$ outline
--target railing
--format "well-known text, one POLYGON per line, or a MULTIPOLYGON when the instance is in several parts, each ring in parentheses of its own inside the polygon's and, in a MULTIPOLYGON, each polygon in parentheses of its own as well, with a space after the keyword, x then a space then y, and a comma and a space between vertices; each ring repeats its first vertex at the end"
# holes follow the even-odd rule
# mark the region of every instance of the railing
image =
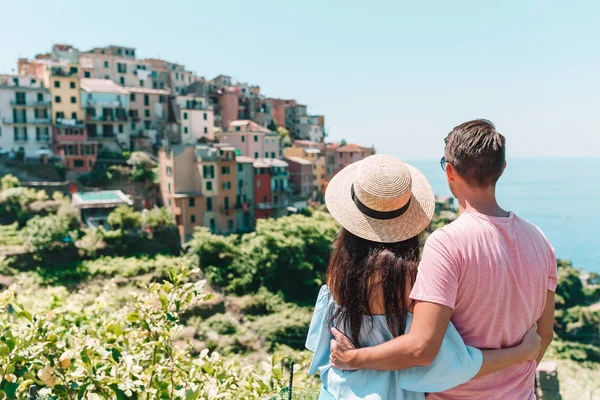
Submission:
POLYGON ((17 135, 19 136, 15 136, 14 139, 15 142, 27 142, 28 140, 28 136, 26 135, 17 135))
POLYGON ((41 142, 48 142, 50 140, 50 136, 48 135, 41 135, 37 136, 36 134, 36 141, 41 142))
POLYGON ((3 118, 2 120, 3 124, 8 125, 22 124, 27 125, 49 125, 52 121, 48 118, 37 118, 28 121, 27 119, 21 118, 16 119, 16 120, 8 118, 3 118))
POLYGON ((105 122, 109 123, 116 122, 126 122, 128 119, 128 117, 123 115, 119 116, 109 116, 111 115, 106 116, 102 115, 96 116, 87 115, 85 120, 96 122, 105 122))
POLYGON ((51 104, 50 101, 39 101, 29 102, 23 101, 11 100, 10 103, 12 106, 31 107, 50 107, 51 104))

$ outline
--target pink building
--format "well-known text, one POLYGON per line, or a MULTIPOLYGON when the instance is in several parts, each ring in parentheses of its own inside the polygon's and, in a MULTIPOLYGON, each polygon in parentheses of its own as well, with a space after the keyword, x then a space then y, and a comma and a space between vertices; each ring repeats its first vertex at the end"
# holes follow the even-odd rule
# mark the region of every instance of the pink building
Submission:
POLYGON ((295 156, 285 157, 285 160, 288 164, 290 180, 293 186, 294 194, 300 195, 303 198, 309 198, 313 192, 313 163, 306 159, 295 156))
POLYGON ((328 144, 326 150, 326 177, 328 181, 343 168, 355 162, 363 159, 371 155, 375 154, 375 149, 365 147, 355 144, 349 144, 342 146, 335 144, 328 144))
POLYGON ((220 142, 228 144, 240 150, 242 156, 251 157, 257 159, 261 158, 274 159, 283 157, 278 134, 249 120, 238 120, 230 123, 229 128, 224 133, 220 135, 220 142))

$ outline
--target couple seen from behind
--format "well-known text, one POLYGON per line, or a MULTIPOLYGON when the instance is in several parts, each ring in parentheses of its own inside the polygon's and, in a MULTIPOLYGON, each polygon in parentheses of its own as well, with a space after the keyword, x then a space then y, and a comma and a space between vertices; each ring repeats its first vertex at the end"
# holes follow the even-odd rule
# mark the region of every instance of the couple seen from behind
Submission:
POLYGON ((392 156, 375 155, 350 165, 338 173, 327 186, 325 199, 328 210, 341 226, 334 244, 324 286, 320 290, 305 347, 314 353, 309 373, 319 372, 322 383, 319 399, 422 400, 494 399, 535 400, 534 384, 536 368, 553 337, 554 299, 557 282, 556 261, 553 248, 539 228, 500 207, 496 199, 496 184, 506 168, 505 139, 488 120, 473 120, 459 125, 447 136, 442 164, 451 192, 458 201, 459 217, 452 223, 433 232, 422 247, 421 234, 429 225, 434 213, 435 199, 431 185, 420 171, 392 156))

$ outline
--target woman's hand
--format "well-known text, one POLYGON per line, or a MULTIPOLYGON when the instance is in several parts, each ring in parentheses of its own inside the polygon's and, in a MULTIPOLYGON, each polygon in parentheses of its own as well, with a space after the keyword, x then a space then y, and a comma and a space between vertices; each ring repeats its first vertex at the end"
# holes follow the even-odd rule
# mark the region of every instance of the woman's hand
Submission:
POLYGON ((330 343, 330 352, 331 352, 329 360, 332 367, 343 370, 352 370, 357 369, 353 364, 354 354, 358 351, 351 342, 348 337, 336 328, 332 328, 331 331, 335 339, 332 339, 330 343))
POLYGON ((524 361, 536 360, 541 350, 541 338, 537 332, 537 324, 533 324, 535 325, 527 332, 518 348, 520 349, 524 357, 524 361))

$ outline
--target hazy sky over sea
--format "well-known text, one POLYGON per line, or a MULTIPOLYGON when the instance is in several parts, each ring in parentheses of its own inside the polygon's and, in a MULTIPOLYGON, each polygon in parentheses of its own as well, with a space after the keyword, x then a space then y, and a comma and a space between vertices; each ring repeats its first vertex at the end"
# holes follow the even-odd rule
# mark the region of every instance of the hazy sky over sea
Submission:
POLYGON ((136 47, 140 57, 159 57, 183 64, 209 79, 221 73, 231 75, 234 79, 259 84, 263 92, 272 97, 294 98, 310 106, 309 112, 325 115, 331 138, 375 145, 379 152, 391 153, 404 159, 439 158, 445 134, 455 125, 470 118, 485 117, 493 120, 508 139, 510 157, 600 156, 600 2, 590 1, 563 2, 554 0, 485 2, 481 1, 330 1, 326 0, 292 1, 205 0, 160 1, 106 0, 99 2, 30 0, 26 2, 2 1, 0 73, 15 71, 17 58, 51 50, 52 43, 71 43, 82 50, 110 44, 136 47))

